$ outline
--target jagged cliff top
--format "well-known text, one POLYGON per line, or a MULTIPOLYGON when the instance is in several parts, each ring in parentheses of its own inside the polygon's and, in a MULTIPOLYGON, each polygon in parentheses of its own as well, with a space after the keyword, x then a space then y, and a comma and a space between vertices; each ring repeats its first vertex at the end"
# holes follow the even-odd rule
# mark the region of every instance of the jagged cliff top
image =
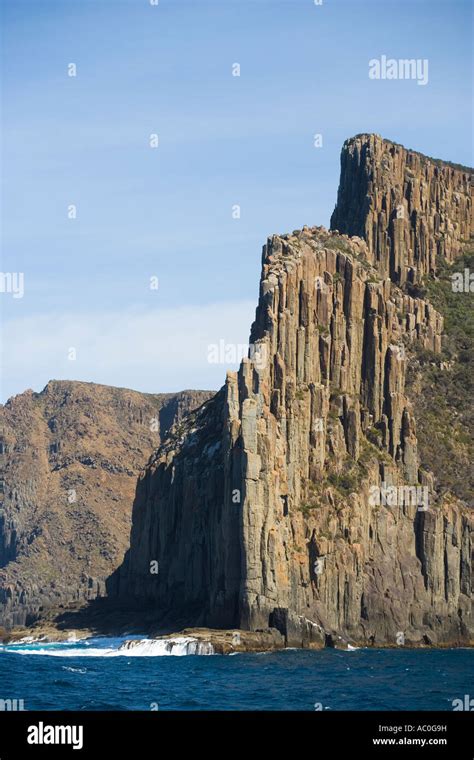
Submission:
POLYGON ((376 133, 359 133, 343 141, 343 150, 356 140, 367 141, 372 138, 386 144, 394 146, 407 152, 416 155, 424 161, 428 161, 438 166, 444 166, 474 175, 474 168, 461 164, 443 159, 432 157, 414 149, 408 148, 402 144, 384 137, 376 133))
POLYGON ((282 234, 275 234, 269 237, 267 245, 264 247, 262 263, 264 267, 262 274, 262 283, 265 288, 272 287, 277 284, 277 278, 283 272, 291 270, 297 260, 303 255, 303 251, 312 251, 316 256, 327 250, 342 254, 349 258, 369 276, 381 280, 375 268, 371 266, 366 242, 362 238, 355 236, 350 237, 338 231, 329 231, 323 226, 316 226, 310 227, 305 225, 302 229, 282 234))

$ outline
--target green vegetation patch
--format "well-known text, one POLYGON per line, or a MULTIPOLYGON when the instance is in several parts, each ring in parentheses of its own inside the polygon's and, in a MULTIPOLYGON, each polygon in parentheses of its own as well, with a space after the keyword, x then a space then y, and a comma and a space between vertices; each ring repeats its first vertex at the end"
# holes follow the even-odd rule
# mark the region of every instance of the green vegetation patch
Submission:
POLYGON ((416 346, 412 347, 414 362, 410 363, 407 378, 407 389, 414 403, 421 464, 434 473, 442 490, 448 489, 474 507, 474 424, 473 386, 474 368, 474 292, 453 292, 451 275, 468 269, 474 272, 474 247, 469 248, 451 267, 441 259, 436 277, 426 277, 422 285, 422 294, 443 316, 445 321, 442 351, 439 355, 416 346))

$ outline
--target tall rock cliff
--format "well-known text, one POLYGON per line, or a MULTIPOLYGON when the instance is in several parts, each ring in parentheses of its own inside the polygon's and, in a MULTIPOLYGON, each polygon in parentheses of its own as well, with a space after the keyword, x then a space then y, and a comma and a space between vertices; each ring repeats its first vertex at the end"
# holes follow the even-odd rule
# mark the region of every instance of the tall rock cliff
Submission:
MULTIPOLYGON (((244 360, 238 373, 228 373, 224 388, 167 437, 139 482, 134 506, 130 553, 122 572, 121 591, 152 605, 163 624, 279 629, 288 645, 319 646, 342 639, 363 643, 466 643, 472 640, 471 595, 472 512, 450 492, 437 493, 432 475, 420 467, 413 407, 406 391, 407 365, 414 347, 437 354, 442 346, 443 319, 431 304, 400 289, 410 270, 428 271, 436 251, 452 258, 470 224, 471 200, 460 192, 465 172, 453 178, 450 167, 426 170, 430 201, 442 208, 442 227, 450 232, 442 249, 433 243, 431 205, 424 218, 411 206, 404 246, 393 246, 388 235, 374 247, 373 226, 390 228, 394 203, 403 200, 377 163, 384 161, 378 137, 351 140, 344 150, 358 153, 358 173, 343 165, 339 201, 332 223, 368 238, 351 237, 317 227, 270 237, 264 247, 259 302, 251 332, 252 357, 244 360), (453 219, 444 199, 452 196, 453 219)), ((400 168, 408 153, 394 145, 398 176, 400 168)), ((410 182, 410 199, 421 197, 410 182)), ((421 203, 426 210, 424 182, 421 203)))
POLYGON ((357 136, 346 141, 341 152, 341 177, 336 207, 331 219, 331 229, 350 235, 359 235, 367 241, 371 263, 375 265, 381 274, 400 284, 420 281, 425 274, 436 271, 436 257, 440 256, 450 262, 460 255, 462 246, 474 232, 473 211, 473 169, 433 159, 372 134, 357 136))
POLYGON ((172 424, 213 394, 206 392, 186 391, 181 393, 155 395, 81 382, 51 381, 41 393, 26 392, 11 399, 0 410, 0 625, 7 626, 29 624, 49 608, 57 608, 72 602, 80 603, 104 594, 106 579, 122 561, 129 539, 132 506, 137 476, 172 424))
POLYGON ((337 203, 330 226, 350 235, 361 235, 367 242, 370 260, 383 276, 389 276, 407 291, 421 295, 442 312, 445 318, 445 331, 440 353, 435 356, 415 345, 412 353, 407 380, 417 416, 419 452, 424 466, 434 473, 437 488, 451 490, 474 508, 474 407, 472 403, 474 359, 474 322, 471 292, 453 292, 452 275, 474 269, 474 233, 473 169, 428 157, 375 135, 359 135, 344 142, 341 154, 341 172, 337 203))

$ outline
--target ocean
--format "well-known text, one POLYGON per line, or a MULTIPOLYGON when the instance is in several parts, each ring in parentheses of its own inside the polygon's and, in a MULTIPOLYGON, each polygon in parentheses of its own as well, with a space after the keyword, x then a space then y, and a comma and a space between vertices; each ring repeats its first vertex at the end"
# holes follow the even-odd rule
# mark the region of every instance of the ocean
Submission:
POLYGON ((289 649, 277 652, 224 655, 188 654, 194 649, 189 641, 177 641, 170 652, 163 643, 144 641, 131 650, 119 649, 125 639, 102 637, 75 642, 18 644, 0 647, 0 700, 14 699, 27 710, 106 710, 117 711, 148 710, 284 710, 315 711, 360 710, 453 710, 457 699, 466 702, 465 695, 474 695, 474 652, 467 649, 356 649, 349 651, 330 649, 315 651, 289 649))

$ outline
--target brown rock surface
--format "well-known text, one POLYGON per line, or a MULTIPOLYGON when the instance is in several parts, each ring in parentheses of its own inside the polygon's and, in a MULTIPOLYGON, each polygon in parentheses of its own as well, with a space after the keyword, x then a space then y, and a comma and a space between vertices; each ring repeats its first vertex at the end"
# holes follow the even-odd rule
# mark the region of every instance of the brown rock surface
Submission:
POLYGON ((40 394, 28 391, 9 400, 0 410, 0 604, 0 624, 5 626, 30 624, 42 611, 72 602, 82 602, 105 594, 105 580, 121 562, 128 545, 132 505, 138 474, 173 422, 180 421, 189 410, 196 407, 212 394, 198 391, 155 395, 83 382, 51 381, 40 394))
POLYGON ((132 650, 143 645, 148 647, 158 643, 164 643, 170 653, 176 644, 184 643, 188 654, 229 654, 245 652, 260 652, 285 648, 284 637, 274 628, 258 631, 210 629, 206 628, 190 628, 176 633, 158 636, 150 640, 131 639, 126 641, 121 645, 120 649, 132 650))
POLYGON ((401 284, 407 281, 417 282, 427 273, 435 271, 437 255, 451 262, 460 254, 463 244, 474 232, 473 209, 473 169, 430 158, 376 135, 361 134, 344 142, 341 157, 341 176, 336 207, 331 219, 331 229, 350 235, 361 236, 367 241, 371 260, 382 274, 401 284))

